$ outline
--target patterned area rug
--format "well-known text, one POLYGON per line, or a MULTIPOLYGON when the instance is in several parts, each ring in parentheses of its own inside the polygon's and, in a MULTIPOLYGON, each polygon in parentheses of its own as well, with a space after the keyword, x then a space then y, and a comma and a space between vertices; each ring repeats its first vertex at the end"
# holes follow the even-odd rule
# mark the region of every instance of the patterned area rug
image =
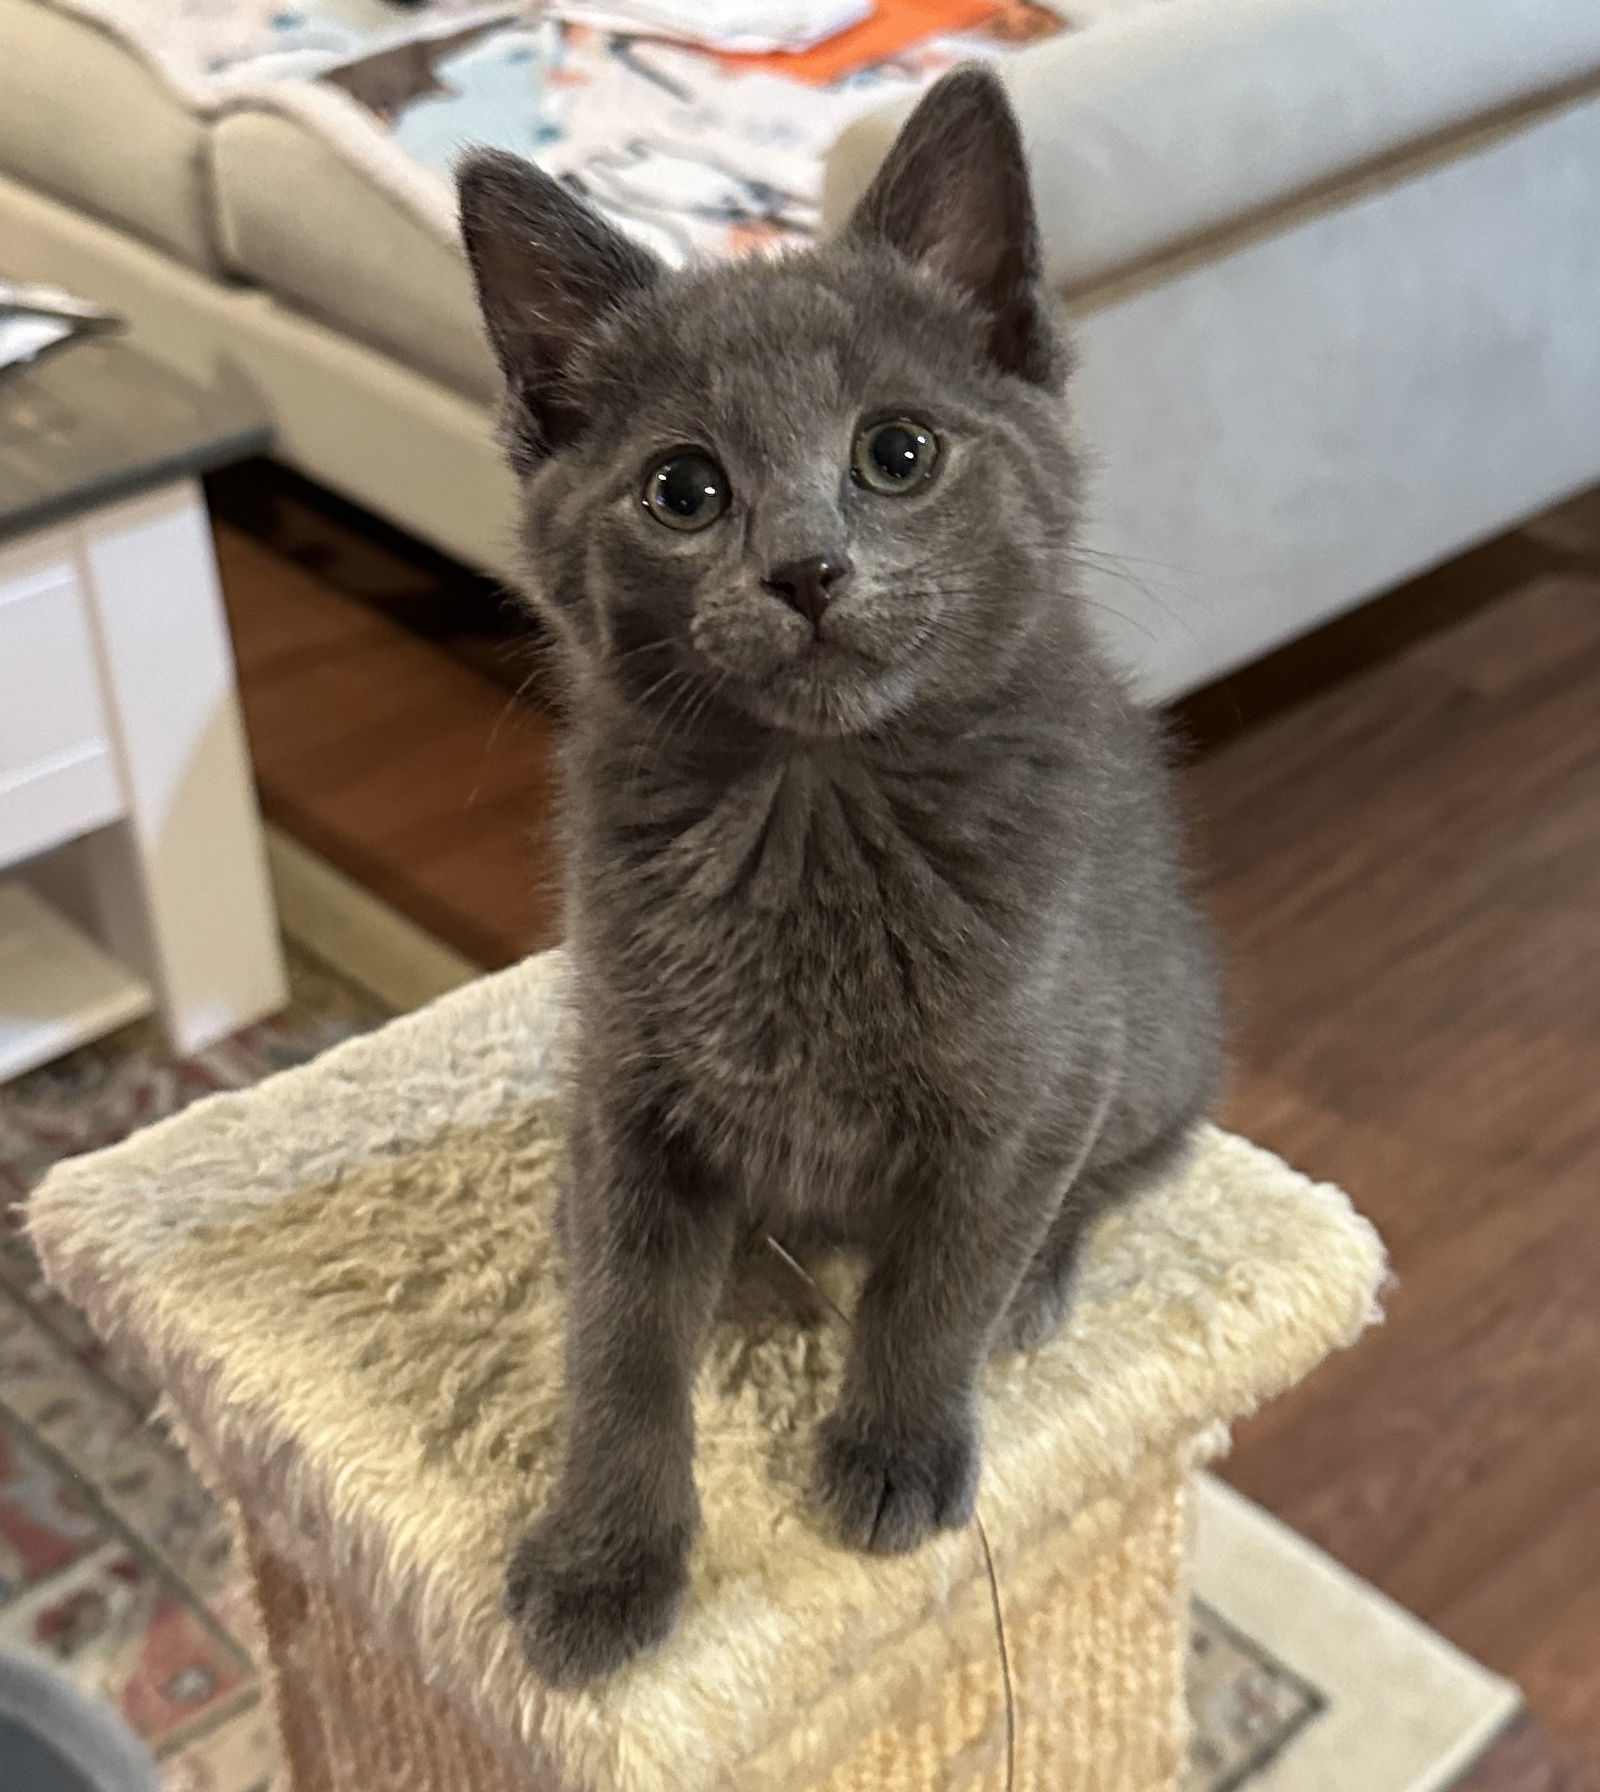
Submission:
POLYGON ((114 1704, 161 1760, 165 1792, 260 1792, 272 1778, 274 1751, 252 1649, 251 1617, 242 1579, 231 1570, 226 1520, 152 1416, 155 1394, 107 1358, 76 1315, 42 1285, 31 1251, 17 1230, 15 1204, 58 1158, 106 1144, 213 1091, 245 1086, 385 1017, 376 1003, 302 954, 292 959, 293 1003, 288 1012, 190 1060, 175 1060, 152 1023, 139 1023, 0 1089, 0 1198, 7 1226, 0 1247, 0 1642, 45 1651, 86 1689, 114 1704))
MULTIPOLYGON (((154 1418, 154 1392, 109 1360, 76 1316, 47 1290, 16 1223, 15 1205, 57 1158, 102 1146, 213 1091, 244 1086, 384 1019, 386 1007, 302 951, 291 947, 293 1003, 284 1014, 190 1060, 176 1061, 153 1026, 142 1022, 0 1089, 0 1421, 0 1641, 45 1652, 90 1692, 113 1703, 159 1758, 165 1792, 262 1792, 272 1782, 274 1754, 243 1581, 231 1568, 226 1520, 154 1418)), ((1196 1736, 1183 1792, 1294 1787, 1293 1745, 1336 1696, 1286 1667, 1266 1646, 1197 1598, 1194 1606, 1189 1684, 1196 1736)), ((1403 1792, 1398 1781, 1365 1792, 1403 1792)))

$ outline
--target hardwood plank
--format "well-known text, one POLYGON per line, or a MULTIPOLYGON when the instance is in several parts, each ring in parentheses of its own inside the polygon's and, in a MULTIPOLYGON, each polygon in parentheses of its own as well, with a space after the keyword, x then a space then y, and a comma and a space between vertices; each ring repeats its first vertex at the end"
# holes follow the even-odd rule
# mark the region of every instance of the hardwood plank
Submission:
POLYGON ((1596 1638, 1600 1636, 1600 1487, 1590 1481, 1554 1520, 1524 1531, 1440 1616, 1463 1646, 1478 1654, 1496 1653, 1518 1680, 1536 1688, 1541 1712, 1557 1732, 1576 1737, 1592 1736, 1600 1725, 1600 1678, 1595 1669, 1596 1638))
POLYGON ((257 458, 228 467, 208 477, 207 491, 214 517, 254 537, 334 591, 363 601, 509 692, 519 692, 530 683, 548 694, 547 637, 522 602, 500 581, 449 558, 280 465, 257 458))
POLYGON ((502 964, 555 939, 558 911, 551 879, 540 871, 550 855, 533 841, 534 823, 552 810, 555 723, 549 715, 513 703, 504 690, 366 604, 353 599, 228 524, 215 529, 253 758, 265 812, 337 865, 481 963, 502 964))
POLYGON ((1578 550, 1561 540, 1529 530, 1497 538, 1291 641, 1229 677, 1178 702, 1173 716, 1179 737, 1198 750, 1212 750, 1287 709, 1308 700, 1454 625, 1545 573, 1582 564, 1578 550))
POLYGON ((1553 1745, 1534 1719, 1524 1716, 1451 1788, 1451 1792, 1594 1792, 1594 1776, 1580 1763, 1574 1761, 1553 1745))
POLYGON ((1189 789, 1203 813, 1209 886, 1235 966, 1238 1065, 1225 1119, 1307 1167, 1347 1185, 1389 1239, 1399 1276, 1386 1327, 1241 1429, 1229 1473, 1247 1491, 1526 1689, 1535 1708, 1589 1760, 1600 1759, 1600 1564, 1584 1533, 1600 1488, 1600 903, 1600 579, 1545 578, 1229 745, 1189 771, 1189 789))

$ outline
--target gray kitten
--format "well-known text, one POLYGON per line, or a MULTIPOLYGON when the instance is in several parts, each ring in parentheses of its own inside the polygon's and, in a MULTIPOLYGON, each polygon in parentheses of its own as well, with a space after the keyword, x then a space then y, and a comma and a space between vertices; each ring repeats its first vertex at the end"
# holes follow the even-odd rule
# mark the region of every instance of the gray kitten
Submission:
POLYGON ((671 273, 532 166, 503 154, 475 154, 461 170, 461 214, 487 328, 508 382, 507 442, 523 486, 529 588, 560 639, 572 695, 565 759, 569 933, 579 1031, 565 1224, 571 1264, 567 1455, 553 1504, 513 1553, 506 1594, 532 1666, 558 1684, 604 1674, 669 1631, 697 1522, 690 1391, 697 1350, 741 1241, 766 1229, 788 1245, 841 1244, 868 1264, 842 1394, 816 1448, 816 1489, 844 1541, 867 1550, 904 1551, 971 1514, 979 1468, 974 1386, 986 1352, 1036 1342, 1061 1320, 1086 1220, 1174 1159, 1209 1101, 1215 1065, 1213 968, 1180 871, 1159 738, 1092 645, 1071 585, 1080 482, 1060 394, 1066 363, 1045 311, 1024 154, 998 83, 969 67, 930 90, 838 242, 790 258, 671 273))

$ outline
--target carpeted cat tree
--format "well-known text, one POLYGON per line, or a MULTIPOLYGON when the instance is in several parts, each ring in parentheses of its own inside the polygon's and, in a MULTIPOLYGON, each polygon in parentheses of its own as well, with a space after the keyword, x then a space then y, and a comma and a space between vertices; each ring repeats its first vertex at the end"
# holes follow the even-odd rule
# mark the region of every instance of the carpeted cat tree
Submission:
MULTIPOLYGON (((698 1475, 706 1518, 683 1620, 665 1649, 590 1691, 550 1693, 526 1673, 499 1600, 507 1546, 545 1496, 560 1432, 561 1273, 549 1226, 556 1151, 561 959, 554 953, 482 982, 247 1092, 214 1097, 110 1150, 60 1166, 34 1198, 31 1225, 51 1278, 163 1387, 189 1449, 236 1507, 265 1626, 293 1792, 977 1792, 1005 1785, 1004 1700, 982 1555, 970 1530, 897 1560, 847 1554, 812 1523, 803 1494, 812 1428, 827 1409, 845 1341, 838 1323, 755 1309, 717 1326, 698 1385, 698 1475)), ((985 1474, 980 1497, 1005 1606, 1015 1699, 1017 1792, 1154 1792, 1176 1785, 1183 1749, 1185 1486, 1197 1462, 1223 1449, 1229 1421, 1293 1383, 1368 1323, 1383 1265, 1379 1241, 1338 1191, 1312 1185, 1254 1146, 1212 1130, 1183 1174, 1100 1225, 1070 1327, 1030 1358, 996 1362, 984 1383, 985 1474)))

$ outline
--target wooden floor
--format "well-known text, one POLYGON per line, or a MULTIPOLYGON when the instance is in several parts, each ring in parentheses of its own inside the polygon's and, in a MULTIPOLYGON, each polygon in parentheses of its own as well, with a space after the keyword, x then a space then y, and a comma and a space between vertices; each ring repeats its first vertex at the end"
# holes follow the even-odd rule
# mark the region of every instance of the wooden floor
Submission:
POLYGON ((1520 1680, 1549 1728, 1600 1761, 1600 578, 1548 575, 1432 639, 1263 725, 1190 768, 1187 786, 1207 864, 1206 883, 1234 969, 1235 1075, 1223 1118, 1312 1171, 1349 1187, 1387 1237, 1398 1278, 1384 1328, 1243 1429, 1229 1471, 1237 1484, 1492 1666, 1520 1680))
POLYGON ((217 526, 219 563, 233 631, 246 719, 264 812, 275 822, 479 963, 501 965, 557 937, 555 862, 545 834, 551 814, 554 722, 548 714, 514 701, 504 687, 411 630, 234 527, 217 526))
MULTIPOLYGON (((1270 708, 1260 675, 1190 707, 1188 722, 1212 744, 1184 773, 1205 885, 1232 967, 1235 1070, 1223 1118, 1317 1174, 1346 1185, 1387 1236, 1398 1276, 1383 1328, 1242 1428, 1227 1471, 1237 1484, 1481 1659, 1524 1685, 1535 1716, 1471 1782, 1475 1792, 1576 1792, 1600 1763, 1600 567, 1518 537, 1441 574, 1284 664, 1310 689, 1319 651, 1341 680, 1244 729, 1270 708)), ((468 952, 494 964, 555 936, 554 867, 547 830, 555 722, 539 709, 508 705, 505 686, 235 529, 218 536, 257 768, 268 814, 468 952)))

